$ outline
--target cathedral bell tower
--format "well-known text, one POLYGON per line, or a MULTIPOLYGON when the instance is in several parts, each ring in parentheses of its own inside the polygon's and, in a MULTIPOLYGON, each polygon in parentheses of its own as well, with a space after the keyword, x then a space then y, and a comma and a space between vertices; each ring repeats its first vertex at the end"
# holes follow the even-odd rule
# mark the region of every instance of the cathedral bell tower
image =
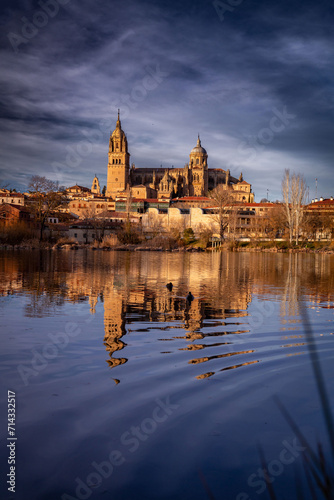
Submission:
POLYGON ((107 185, 106 196, 114 197, 118 193, 126 190, 129 186, 129 175, 130 155, 128 152, 128 145, 126 136, 121 127, 120 114, 118 109, 118 116, 115 129, 110 136, 109 144, 108 163, 107 185))
POLYGON ((189 183, 189 192, 190 196, 206 196, 208 189, 208 171, 207 160, 208 156, 206 151, 201 145, 200 137, 198 135, 197 145, 192 149, 190 153, 189 166, 190 171, 191 179, 189 183))

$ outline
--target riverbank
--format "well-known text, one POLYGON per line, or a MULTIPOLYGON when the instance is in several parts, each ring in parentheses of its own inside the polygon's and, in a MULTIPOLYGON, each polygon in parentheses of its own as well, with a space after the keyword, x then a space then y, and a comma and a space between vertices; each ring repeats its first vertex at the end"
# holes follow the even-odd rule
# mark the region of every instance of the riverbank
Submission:
POLYGON ((25 241, 17 245, 8 245, 4 244, 0 245, 0 250, 48 250, 57 251, 87 249, 94 251, 132 251, 137 252, 144 251, 167 252, 215 252, 219 251, 226 252, 259 252, 282 253, 317 253, 334 254, 334 242, 309 242, 297 245, 291 245, 287 242, 283 241, 278 243, 272 242, 243 242, 231 241, 223 243, 221 246, 213 247, 204 247, 195 242, 193 244, 174 246, 163 245, 159 246, 153 245, 149 242, 136 244, 123 244, 105 245, 96 243, 92 244, 80 244, 75 242, 53 243, 35 240, 25 241))

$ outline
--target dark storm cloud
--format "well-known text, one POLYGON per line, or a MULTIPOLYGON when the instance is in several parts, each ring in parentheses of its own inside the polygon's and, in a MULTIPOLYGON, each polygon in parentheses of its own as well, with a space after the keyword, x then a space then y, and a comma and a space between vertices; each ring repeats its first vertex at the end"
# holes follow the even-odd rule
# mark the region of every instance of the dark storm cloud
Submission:
POLYGON ((165 2, 133 1, 115 2, 70 0, 59 6, 59 12, 26 43, 22 43, 15 53, 7 33, 23 34, 22 16, 31 21, 41 8, 37 2, 6 2, 3 7, 2 23, 3 29, 2 48, 0 144, 2 152, 1 178, 22 189, 30 175, 36 173, 50 177, 60 176, 63 184, 79 183, 89 185, 95 171, 105 185, 109 131, 114 129, 117 107, 121 108, 122 125, 128 135, 131 158, 138 166, 183 166, 199 133, 208 152, 210 167, 228 168, 237 176, 242 169, 245 178, 252 184, 258 200, 264 196, 270 184, 274 200, 280 196, 280 181, 285 167, 304 173, 311 188, 318 171, 319 188, 326 197, 334 193, 332 166, 334 154, 333 135, 333 10, 330 2, 268 2, 244 0, 225 13, 223 22, 213 2, 165 2), (278 127, 277 113, 284 119, 278 127))

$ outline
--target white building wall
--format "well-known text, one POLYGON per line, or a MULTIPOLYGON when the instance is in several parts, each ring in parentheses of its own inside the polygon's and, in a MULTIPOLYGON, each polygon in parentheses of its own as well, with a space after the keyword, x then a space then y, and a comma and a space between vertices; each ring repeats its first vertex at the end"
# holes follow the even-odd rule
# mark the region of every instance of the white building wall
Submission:
POLYGON ((220 234, 218 225, 214 220, 212 215, 204 213, 204 210, 200 208, 191 208, 186 210, 190 213, 182 213, 184 209, 176 208, 169 208, 167 214, 161 213, 155 208, 149 208, 147 213, 143 214, 142 219, 142 227, 144 232, 166 232, 175 229, 181 232, 185 229, 191 227, 195 234, 199 233, 204 230, 210 230, 214 233, 220 234))

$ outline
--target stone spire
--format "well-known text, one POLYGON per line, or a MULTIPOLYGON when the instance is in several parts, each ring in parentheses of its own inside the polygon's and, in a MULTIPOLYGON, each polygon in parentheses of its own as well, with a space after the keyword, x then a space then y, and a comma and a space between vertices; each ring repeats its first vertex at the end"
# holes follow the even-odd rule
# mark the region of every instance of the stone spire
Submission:
POLYGON ((120 113, 120 109, 118 109, 118 115, 116 124, 116 128, 122 129, 121 128, 120 113))

